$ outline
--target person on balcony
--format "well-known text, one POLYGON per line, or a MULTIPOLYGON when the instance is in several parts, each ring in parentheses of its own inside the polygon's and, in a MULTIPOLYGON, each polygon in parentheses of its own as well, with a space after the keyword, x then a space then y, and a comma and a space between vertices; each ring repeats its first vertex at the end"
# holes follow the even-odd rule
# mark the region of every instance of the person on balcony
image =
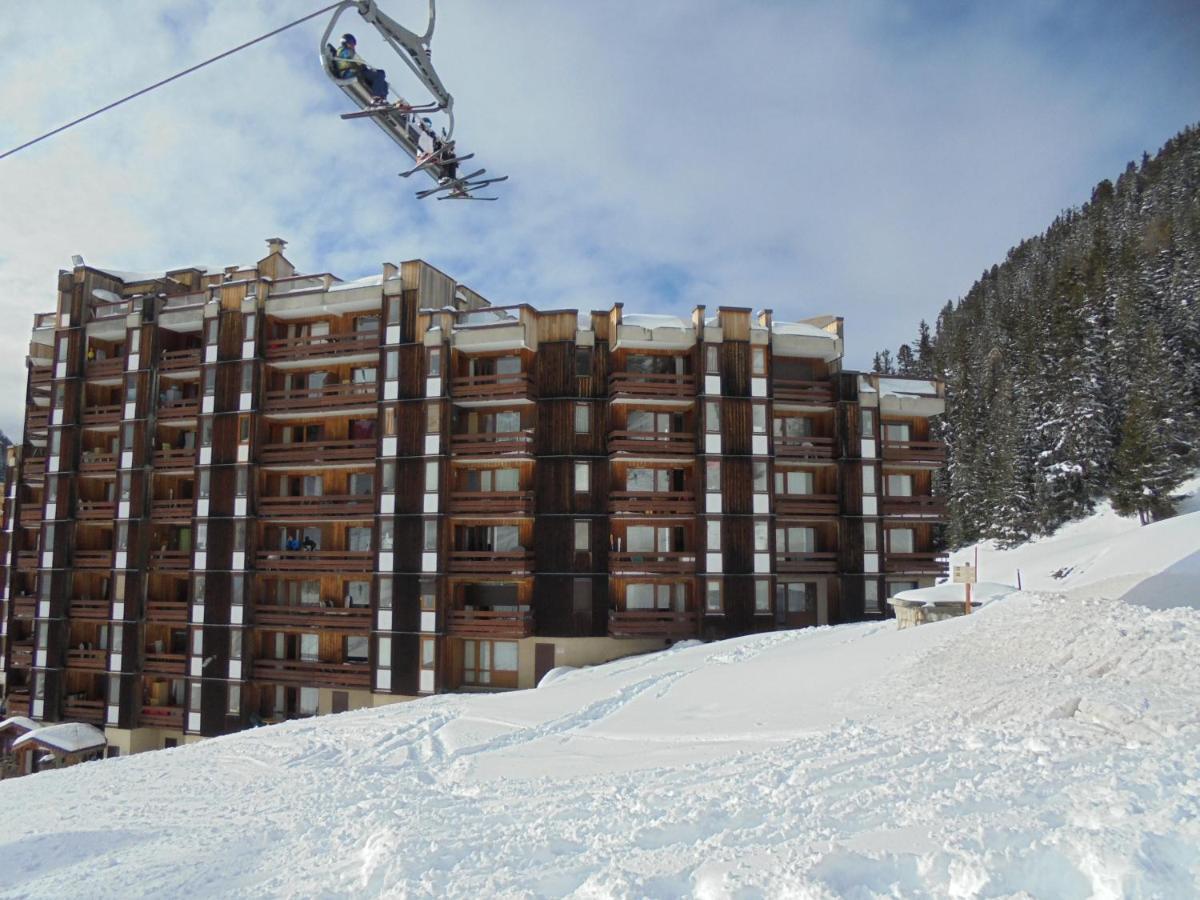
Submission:
POLYGON ((286 541, 285 546, 285 550, 295 552, 301 549, 300 541, 294 536, 289 536, 286 541))
POLYGON ((318 545, 312 537, 306 535, 301 546, 305 552, 312 552, 318 550, 318 545))

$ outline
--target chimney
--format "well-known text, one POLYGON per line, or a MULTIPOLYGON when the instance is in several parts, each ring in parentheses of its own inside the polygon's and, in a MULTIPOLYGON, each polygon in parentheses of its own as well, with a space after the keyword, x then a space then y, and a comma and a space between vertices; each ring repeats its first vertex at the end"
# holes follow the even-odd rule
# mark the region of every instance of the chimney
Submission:
POLYGON ((399 273, 399 268, 394 264, 389 262, 385 262, 382 267, 383 269, 383 277, 384 281, 393 279, 397 277, 399 273))
POLYGON ((287 242, 281 238, 275 237, 267 240, 269 254, 282 253, 287 245, 287 242))

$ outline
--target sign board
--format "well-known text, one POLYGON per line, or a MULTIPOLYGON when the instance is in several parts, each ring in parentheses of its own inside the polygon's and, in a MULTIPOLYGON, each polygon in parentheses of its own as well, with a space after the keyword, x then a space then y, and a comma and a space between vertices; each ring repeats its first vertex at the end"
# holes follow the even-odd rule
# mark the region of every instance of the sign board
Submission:
POLYGON ((952 582, 957 583, 972 584, 976 583, 976 566, 968 565, 953 566, 952 571, 952 582))

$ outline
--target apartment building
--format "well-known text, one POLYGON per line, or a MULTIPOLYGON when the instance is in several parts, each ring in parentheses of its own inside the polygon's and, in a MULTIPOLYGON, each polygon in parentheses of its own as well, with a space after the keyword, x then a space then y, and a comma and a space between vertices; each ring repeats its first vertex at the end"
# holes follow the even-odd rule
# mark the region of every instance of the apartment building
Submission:
POLYGON ((621 304, 593 313, 495 305, 422 261, 410 261, 357 281, 297 273, 277 238, 255 265, 136 274, 83 266, 59 274, 57 309, 36 316, 29 351, 24 437, 9 455, 3 522, 0 648, 7 712, 42 722, 77 721, 100 726, 118 752, 137 752, 286 719, 387 703, 445 691, 529 687, 555 666, 594 664, 691 638, 707 639, 884 616, 889 592, 929 584, 946 569, 937 541, 944 510, 931 489, 945 449, 930 437, 930 420, 945 408, 941 384, 843 371, 842 319, 828 316, 789 324, 744 308, 695 309, 690 319, 626 313, 621 304))

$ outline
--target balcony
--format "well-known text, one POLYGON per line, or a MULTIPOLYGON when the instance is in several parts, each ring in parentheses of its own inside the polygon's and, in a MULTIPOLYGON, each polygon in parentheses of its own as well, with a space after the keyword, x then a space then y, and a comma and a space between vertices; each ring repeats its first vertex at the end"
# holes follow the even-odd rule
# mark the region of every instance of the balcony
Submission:
POLYGON ((836 515, 839 511, 838 495, 834 494, 776 494, 774 501, 774 511, 776 515, 786 516, 836 515))
POLYGON ((257 627, 284 630, 293 629, 307 631, 366 633, 371 629, 371 611, 369 607, 330 607, 315 605, 286 606, 259 604, 255 610, 254 623, 257 627))
POLYGON ((147 705, 142 707, 140 714, 140 725, 144 727, 156 727, 182 731, 184 718, 184 708, 180 706, 153 706, 147 705))
POLYGON ((53 370, 49 367, 43 367, 30 369, 29 384, 36 386, 47 385, 51 383, 53 376, 53 370))
POLYGON ((533 618, 531 610, 527 606, 509 610, 450 610, 449 615, 449 634, 460 637, 484 637, 523 638, 533 634, 533 618))
POLYGON ((943 465, 946 458, 946 447, 944 443, 931 441, 906 441, 884 440, 882 444, 882 455, 885 462, 901 462, 928 465, 943 465))
POLYGON ((515 373, 465 376, 453 378, 451 382, 451 396, 457 400, 488 400, 521 399, 530 397, 533 387, 531 376, 527 372, 515 373))
POLYGON ((260 659, 253 663, 253 680, 279 684, 318 687, 343 687, 370 688, 370 668, 367 662, 351 663, 337 663, 318 661, 260 659))
POLYGON ((66 665, 68 669, 97 670, 102 671, 106 668, 107 658, 107 650, 95 650, 67 649, 66 654, 66 665))
POLYGON ((372 551, 350 551, 324 550, 304 551, 270 550, 256 553, 257 568, 261 571, 318 571, 331 572, 346 571, 372 571, 374 555, 372 551))
POLYGON ((63 713, 64 719, 68 721, 81 722, 103 727, 104 721, 104 700, 74 699, 69 698, 64 702, 63 713))
POLYGON ((449 572, 456 573, 528 574, 532 569, 535 556, 531 550, 521 549, 513 551, 493 551, 483 550, 479 551, 453 550, 448 553, 449 572))
POLYGON ((452 456, 480 456, 525 455, 532 453, 534 441, 532 431, 494 433, 487 432, 459 434, 452 435, 450 439, 452 456))
POLYGON ((695 455, 695 436, 689 432, 649 432, 613 431, 608 434, 608 448, 610 453, 624 452, 635 455, 656 454, 679 455, 695 455))
POLYGON ((37 598, 30 596, 17 597, 10 600, 13 617, 17 619, 32 619, 36 617, 37 605, 37 598))
POLYGON ((14 641, 10 643, 8 659, 11 666, 19 668, 31 668, 33 664, 34 643, 32 639, 21 641, 14 641))
POLYGON ((834 455, 834 441, 833 437, 808 436, 775 436, 774 441, 775 456, 792 459, 823 460, 833 459, 834 455))
POLYGON ((196 458, 196 448, 170 448, 155 450, 152 459, 154 468, 162 470, 169 469, 190 469, 195 466, 196 458))
POLYGON ((6 698, 7 712, 8 716, 23 716, 28 717, 30 712, 30 696, 28 691, 15 691, 9 691, 6 698))
POLYGON ((195 500, 188 498, 184 499, 177 499, 153 500, 151 506, 151 517, 156 520, 173 521, 191 520, 195 500))
POLYGON ((286 517, 305 517, 309 518, 350 517, 368 518, 374 514, 374 499, 372 495, 325 495, 303 496, 260 496, 256 502, 257 514, 261 517, 281 518, 286 517))
POLYGON ((147 602, 146 618, 148 623, 155 624, 184 624, 188 622, 189 604, 184 601, 176 601, 158 600, 150 598, 147 602))
POLYGON ((947 508, 945 502, 938 498, 930 496, 883 496, 881 503, 881 509, 883 517, 900 518, 914 518, 935 520, 944 520, 947 515, 947 508))
POLYGON ((327 385, 320 387, 310 387, 267 391, 265 397, 265 412, 318 411, 347 407, 359 408, 376 404, 378 395, 377 384, 373 382, 327 385))
POLYGON ((609 554, 609 571, 614 574, 644 573, 689 575, 695 573, 696 557, 695 551, 678 551, 664 552, 642 551, 614 552, 609 554))
POLYGON ((660 399, 675 398, 693 400, 696 393, 696 378, 690 374, 654 374, 630 372, 615 372, 609 375, 608 386, 610 396, 655 398, 660 399))
POLYGON ((187 658, 186 654, 172 654, 147 651, 144 657, 142 668, 143 673, 149 675, 158 675, 166 677, 183 677, 186 672, 186 664, 187 658))
POLYGON ((191 550, 164 549, 151 551, 149 565, 150 570, 165 571, 173 571, 188 570, 191 565, 191 550))
POLYGON ((159 364, 159 373, 164 374, 177 374, 194 370, 198 373, 201 362, 201 352, 199 348, 182 350, 166 351, 161 354, 159 364))
POLYGON ((121 424, 122 416, 122 406, 118 404, 111 404, 88 407, 83 410, 81 422, 84 427, 89 427, 121 424))
POLYGON ((76 515, 77 520, 111 520, 115 514, 115 503, 111 501, 80 500, 77 504, 76 515))
POLYGON ((48 426, 49 420, 49 411, 45 409, 40 410, 32 407, 28 409, 26 417, 26 432, 39 431, 45 431, 48 426))
POLYGON ((777 553, 774 559, 776 572, 781 573, 814 573, 833 574, 838 571, 838 552, 824 552, 789 552, 777 553))
POLYGON ((94 383, 104 380, 119 379, 124 372, 126 361, 123 357, 115 357, 106 359, 93 359, 86 362, 84 373, 86 381, 94 383))
POLYGON ((821 381, 786 379, 775 379, 773 386, 773 398, 776 402, 795 403, 810 405, 831 405, 833 401, 833 395, 832 384, 827 381, 821 381))
POLYGON ((694 612, 682 612, 651 610, 612 610, 609 616, 609 634, 613 637, 642 637, 684 638, 695 637, 698 633, 698 615, 694 612))
POLYGON ((81 473, 96 472, 113 472, 116 468, 116 454, 102 451, 84 451, 81 455, 79 468, 81 473))
POLYGON ((16 554, 16 563, 18 570, 26 571, 31 570, 36 570, 39 566, 39 555, 37 551, 18 551, 16 554))
POLYGON ((533 514, 533 495, 532 491, 502 492, 467 491, 450 493, 449 512, 453 514, 472 514, 489 513, 509 515, 528 516, 533 514))
POLYGON ((354 461, 373 461, 376 457, 376 443, 374 438, 363 440, 347 440, 304 443, 276 443, 263 445, 259 453, 259 462, 263 465, 300 464, 315 464, 354 461))
POLYGON ((919 553, 887 553, 884 558, 885 564, 884 571, 890 574, 911 574, 944 575, 948 572, 948 556, 939 552, 921 552, 919 553))
POLYGON ((110 609, 108 600, 84 598, 72 598, 69 602, 69 617, 72 619, 108 621, 110 609))
POLYGON ((199 414, 200 404, 200 397, 185 397, 167 398, 160 398, 156 417, 161 420, 184 419, 194 418, 199 414))
POLYGON ((609 494, 610 513, 617 514, 622 513, 642 515, 696 515, 696 501, 695 494, 691 492, 652 492, 648 491, 630 492, 613 491, 609 494))
POLYGON ((43 511, 40 502, 32 506, 28 507, 24 507, 20 510, 19 521, 22 526, 36 526, 41 524, 43 520, 43 511))
MULTIPOLYGON (((313 362, 349 356, 361 357, 363 361, 376 359, 380 342, 378 332, 364 332, 362 333, 315 335, 270 340, 265 343, 265 359, 270 362, 313 362)), ((337 362, 352 362, 356 360, 346 359, 337 362)))

